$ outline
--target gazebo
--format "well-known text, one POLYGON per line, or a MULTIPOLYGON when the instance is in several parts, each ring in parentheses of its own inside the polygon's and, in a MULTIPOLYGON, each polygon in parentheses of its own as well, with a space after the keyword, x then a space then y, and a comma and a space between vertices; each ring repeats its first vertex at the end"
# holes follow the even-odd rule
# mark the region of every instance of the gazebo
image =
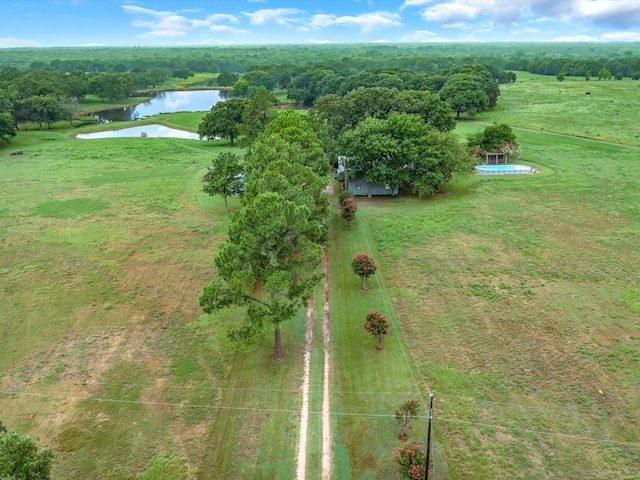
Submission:
POLYGON ((498 152, 484 152, 484 158, 483 165, 491 165, 508 164, 508 155, 504 153, 498 152))

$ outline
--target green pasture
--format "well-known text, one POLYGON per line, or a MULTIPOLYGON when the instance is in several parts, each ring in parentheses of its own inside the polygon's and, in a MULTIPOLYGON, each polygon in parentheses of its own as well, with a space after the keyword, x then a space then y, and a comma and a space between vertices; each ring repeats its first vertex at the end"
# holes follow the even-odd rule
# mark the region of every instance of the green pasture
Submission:
MULTIPOLYGON (((297 380, 299 365, 298 345, 304 328, 293 322, 283 332, 290 362, 280 368, 271 362, 271 337, 236 356, 220 325, 236 321, 237 311, 202 317, 196 296, 214 274, 211 261, 226 232, 227 221, 222 199, 209 197, 202 192, 202 177, 215 154, 227 148, 219 143, 169 139, 78 140, 70 136, 85 129, 21 132, 13 143, 0 149, 0 230, 2 237, 0 285, 3 295, 0 332, 3 347, 0 356, 1 389, 0 400, 3 422, 51 447, 56 454, 54 478, 231 478, 237 475, 253 478, 287 478, 294 461, 295 411, 299 410, 298 395, 285 394, 297 380), (211 460, 211 447, 224 439, 226 446, 212 450, 227 453, 211 460), (239 442, 245 447, 230 454, 239 442), (9 155, 20 149, 24 155, 9 155)), ((196 122, 195 115, 166 116, 168 123, 188 129, 196 122)), ((231 211, 239 207, 238 199, 230 199, 231 211)))
MULTIPOLYGON (((516 84, 503 86, 498 108, 459 125, 455 132, 463 137, 493 121, 513 125, 524 155, 517 161, 538 167, 537 175, 459 177, 433 198, 361 199, 351 232, 332 201, 329 265, 332 332, 331 371, 334 479, 395 479, 394 447, 401 445, 393 412, 406 398, 426 402, 430 391, 435 395, 434 479, 554 478, 573 479, 632 479, 640 469, 640 193, 636 112, 626 107, 636 102, 637 81, 565 80, 519 74, 516 84), (363 328, 366 312, 378 309, 393 323, 381 352, 363 328), (365 292, 349 265, 355 252, 370 252, 380 265, 365 292), (594 103, 611 123, 595 113, 585 116, 594 103)), ((202 193, 202 177, 216 152, 231 150, 225 143, 149 138, 78 140, 72 136, 95 126, 70 130, 20 131, 11 144, 0 146, 0 290, 3 295, 0 323, 0 409, 4 424, 51 447, 55 454, 54 478, 238 478, 291 479, 295 470, 304 339, 304 312, 284 325, 285 362, 272 362, 272 332, 240 351, 226 339, 226 328, 240 320, 237 310, 203 316, 196 300, 201 289, 215 273, 212 260, 228 226, 222 199, 202 193)), ((322 335, 321 330, 322 288, 316 293, 307 466, 308 478, 319 478, 321 470, 322 335)), ((148 119, 194 132, 202 115, 179 113, 148 119)), ((424 444, 427 429, 424 406, 408 441, 424 444)), ((239 200, 230 199, 231 211, 239 209, 239 200)))
MULTIPOLYGON (((331 247, 332 316, 337 363, 346 366, 334 375, 334 391, 336 472, 339 478, 392 478, 395 425, 392 414, 404 397, 426 399, 426 390, 435 394, 434 479, 548 478, 632 478, 640 468, 640 376, 640 255, 636 244, 640 229, 640 166, 636 147, 606 144, 607 140, 636 146, 634 112, 602 125, 600 136, 583 132, 583 119, 561 115, 563 96, 553 97, 560 82, 539 76, 522 77, 522 84, 531 84, 523 94, 517 87, 503 88, 497 110, 477 116, 480 122, 461 122, 455 132, 463 138, 492 122, 513 124, 524 155, 517 162, 536 166, 541 172, 533 175, 459 178, 434 198, 361 199, 353 231, 349 232, 334 212, 331 247), (382 365, 370 365, 362 317, 368 309, 390 310, 410 353, 408 362, 399 350, 382 365), (363 293, 348 265, 354 253, 361 250, 373 253, 380 266, 375 287, 363 293), (536 106, 525 103, 534 91, 549 102, 536 106), (381 386, 367 399, 365 386, 381 386)), ((610 95, 606 113, 634 102, 637 83, 626 80, 609 86, 590 81, 591 95, 610 95)), ((425 444, 425 418, 419 419, 409 441, 425 444)))
POLYGON ((562 82, 557 81, 555 77, 529 74, 525 72, 517 72, 517 82, 500 85, 501 94, 496 107, 492 111, 479 114, 475 119, 485 122, 506 123, 513 127, 526 128, 549 133, 565 134, 640 147, 640 82, 629 79, 600 81, 593 77, 587 82, 584 78, 568 77, 562 82))

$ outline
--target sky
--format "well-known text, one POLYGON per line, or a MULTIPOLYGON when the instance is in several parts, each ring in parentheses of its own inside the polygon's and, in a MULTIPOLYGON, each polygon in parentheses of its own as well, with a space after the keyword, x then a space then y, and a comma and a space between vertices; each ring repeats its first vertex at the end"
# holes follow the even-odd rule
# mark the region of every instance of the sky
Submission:
POLYGON ((447 42, 492 42, 497 41, 520 42, 640 42, 640 0, 255 0, 0 0, 0 48, 34 46, 177 46, 256 44, 447 42))

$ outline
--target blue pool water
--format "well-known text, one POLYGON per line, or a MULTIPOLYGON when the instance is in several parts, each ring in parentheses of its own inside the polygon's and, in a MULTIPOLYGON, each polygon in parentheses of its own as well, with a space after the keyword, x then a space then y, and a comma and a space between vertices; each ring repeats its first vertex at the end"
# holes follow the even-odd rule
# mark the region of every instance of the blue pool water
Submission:
POLYGON ((537 171, 532 167, 527 165, 517 164, 503 164, 499 165, 479 165, 475 167, 476 173, 487 175, 521 174, 535 173, 533 172, 537 171))

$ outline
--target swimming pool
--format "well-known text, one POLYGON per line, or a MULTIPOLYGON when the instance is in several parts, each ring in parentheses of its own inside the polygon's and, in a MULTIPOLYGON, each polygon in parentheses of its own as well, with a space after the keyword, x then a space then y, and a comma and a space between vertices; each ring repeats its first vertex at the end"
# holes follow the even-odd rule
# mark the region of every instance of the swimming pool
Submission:
POLYGON ((200 140, 199 135, 196 133, 174 129, 157 124, 151 124, 149 125, 139 126, 105 131, 75 135, 80 139, 95 139, 102 138, 125 137, 167 137, 200 140))
POLYGON ((503 164, 499 165, 479 165, 475 167, 475 172, 479 174, 488 175, 520 174, 536 173, 534 172, 538 171, 533 167, 527 165, 517 164, 503 164))

